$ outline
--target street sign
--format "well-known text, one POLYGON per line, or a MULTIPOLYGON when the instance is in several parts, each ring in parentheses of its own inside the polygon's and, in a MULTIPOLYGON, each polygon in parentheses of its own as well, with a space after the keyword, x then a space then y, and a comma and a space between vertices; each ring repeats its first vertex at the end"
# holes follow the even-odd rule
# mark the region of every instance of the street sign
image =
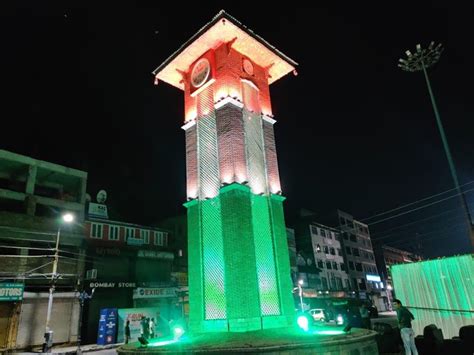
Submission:
POLYGON ((24 284, 18 283, 0 283, 0 301, 18 301, 23 299, 24 284))

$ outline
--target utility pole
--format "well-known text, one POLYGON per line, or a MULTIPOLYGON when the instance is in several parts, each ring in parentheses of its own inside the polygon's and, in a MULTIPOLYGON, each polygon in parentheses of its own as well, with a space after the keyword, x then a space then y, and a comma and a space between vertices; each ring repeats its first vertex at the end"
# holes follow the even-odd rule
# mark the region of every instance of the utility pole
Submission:
POLYGON ((92 298, 94 294, 95 290, 95 288, 93 288, 90 294, 83 290, 79 292, 77 297, 78 297, 80 309, 79 316, 78 328, 77 339, 77 349, 76 354, 78 355, 82 354, 81 345, 81 339, 82 341, 81 333, 82 323, 83 313, 83 309, 85 301, 92 298))
POLYGON ((474 228, 469 208, 465 196, 460 187, 455 167, 447 140, 437 106, 427 71, 427 69, 437 63, 444 48, 439 43, 436 47, 432 41, 426 50, 419 44, 416 45, 416 52, 412 53, 408 50, 406 51, 407 59, 399 59, 398 67, 405 71, 411 72, 422 71, 424 75, 431 101, 437 124, 440 134, 452 177, 457 194, 460 196, 465 215, 467 220, 469 237, 471 242, 471 245, 474 249, 474 228))
MULTIPOLYGON (((52 309, 53 301, 53 296, 55 288, 55 283, 59 276, 57 272, 59 257, 59 244, 60 240, 61 224, 58 228, 56 239, 55 253, 54 255, 53 268, 50 281, 48 304, 44 337, 45 341, 43 344, 43 352, 49 353, 51 349, 53 342, 53 332, 50 328, 51 313, 52 309)), ((73 215, 69 213, 62 215, 62 221, 67 223, 71 223, 74 219, 73 215)))

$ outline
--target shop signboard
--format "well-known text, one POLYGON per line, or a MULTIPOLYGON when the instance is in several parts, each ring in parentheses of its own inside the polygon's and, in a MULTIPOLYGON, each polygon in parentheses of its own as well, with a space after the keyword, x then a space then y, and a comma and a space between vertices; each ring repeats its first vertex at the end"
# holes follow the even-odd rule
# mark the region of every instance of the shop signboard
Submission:
POLYGON ((97 343, 99 345, 105 345, 112 344, 116 343, 116 336, 118 315, 117 308, 102 308, 100 312, 97 343))
POLYGON ((19 301, 23 299, 24 284, 20 283, 0 283, 0 301, 19 301))
POLYGON ((133 342, 137 341, 141 334, 143 319, 154 319, 155 327, 155 336, 157 337, 165 335, 168 330, 168 322, 160 316, 160 307, 148 307, 144 308, 134 308, 118 309, 118 329, 117 342, 124 342, 124 338, 125 326, 128 319, 130 322, 130 341, 133 342))
POLYGON ((135 299, 142 298, 162 298, 177 297, 177 293, 178 289, 174 287, 164 287, 160 288, 138 288, 134 290, 134 294, 133 298, 135 299))

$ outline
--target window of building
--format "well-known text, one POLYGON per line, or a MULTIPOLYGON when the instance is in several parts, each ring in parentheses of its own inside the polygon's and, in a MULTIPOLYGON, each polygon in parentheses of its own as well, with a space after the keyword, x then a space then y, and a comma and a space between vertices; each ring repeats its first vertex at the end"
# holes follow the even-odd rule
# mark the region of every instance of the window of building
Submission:
POLYGON ((143 241, 143 244, 149 244, 150 231, 148 230, 140 230, 140 236, 143 241))
POLYGON ((342 256, 342 250, 339 248, 337 248, 337 252, 339 256, 342 256))
POLYGON ((168 233, 166 232, 162 232, 163 236, 163 246, 168 246, 168 233))
POLYGON ((119 240, 119 233, 120 227, 118 226, 109 225, 109 234, 108 239, 111 240, 115 241, 119 240))
POLYGON ((103 235, 103 224, 96 223, 92 223, 90 237, 94 239, 102 239, 103 235))
POLYGON ((327 290, 328 288, 328 282, 326 277, 321 277, 322 285, 323 290, 327 290))
POLYGON ((374 260, 374 257, 372 253, 368 253, 369 257, 370 260, 374 260))
POLYGON ((368 259, 368 253, 365 251, 364 250, 362 254, 364 258, 368 259))
POLYGON ((360 256, 359 249, 357 248, 352 248, 353 255, 356 256, 360 256))
POLYGON ((135 238, 135 228, 131 228, 128 227, 125 229, 126 235, 127 240, 129 238, 135 238))
POLYGON ((362 264, 360 263, 355 263, 355 269, 358 271, 362 271, 362 264))
POLYGON ((348 255, 352 255, 351 248, 350 247, 346 247, 346 252, 348 255))
POLYGON ((328 246, 325 245, 324 247, 323 245, 324 251, 325 254, 329 254, 329 250, 328 246))
POLYGON ((326 231, 324 229, 320 229, 320 234, 322 237, 326 237, 326 231))
POLYGON ((346 268, 344 263, 341 263, 340 265, 340 269, 343 271, 346 271, 346 268))
POLYGON ((318 228, 315 226, 311 225, 310 227, 311 229, 311 233, 315 235, 318 235, 318 228))
POLYGON ((349 238, 349 237, 347 232, 343 232, 343 238, 344 240, 348 240, 349 238))
POLYGON ((350 270, 354 270, 354 263, 352 261, 349 261, 348 265, 349 263, 349 268, 350 270))
POLYGON ((350 234, 350 240, 353 242, 357 242, 357 238, 356 235, 352 234, 350 234))
POLYGON ((346 220, 342 217, 340 217, 340 221, 341 225, 346 225, 346 220))
POLYGON ((318 268, 322 268, 320 269, 324 268, 324 264, 323 261, 318 259, 317 262, 318 268))
POLYGON ((326 263, 326 268, 329 270, 333 269, 332 268, 331 263, 332 262, 328 261, 326 263))
POLYGON ((333 236, 333 232, 328 231, 327 234, 327 236, 329 239, 333 239, 332 234, 333 236))
POLYGON ((352 288, 350 286, 350 284, 349 279, 344 279, 345 288, 348 289, 352 288))
POLYGON ((316 249, 316 250, 319 254, 321 252, 321 248, 320 244, 317 244, 316 249))
POLYGON ((330 249, 330 253, 331 255, 335 255, 335 248, 331 247, 330 249))
POLYGON ((338 270, 338 266, 337 262, 334 262, 333 260, 332 265, 332 266, 334 270, 338 270))
POLYGON ((342 280, 341 278, 337 277, 335 278, 336 282, 336 287, 338 290, 342 290, 343 289, 342 280))
POLYGON ((340 239, 340 234, 338 233, 334 233, 335 237, 335 240, 340 241, 341 237, 340 239))
POLYGON ((164 239, 163 232, 155 231, 154 234, 154 245, 163 246, 164 244, 164 239))

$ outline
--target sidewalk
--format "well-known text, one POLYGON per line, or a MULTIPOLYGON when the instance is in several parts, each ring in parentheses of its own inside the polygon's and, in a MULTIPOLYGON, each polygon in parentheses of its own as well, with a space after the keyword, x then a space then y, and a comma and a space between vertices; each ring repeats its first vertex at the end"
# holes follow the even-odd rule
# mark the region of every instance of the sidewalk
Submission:
MULTIPOLYGON (((83 353, 95 351, 105 350, 109 350, 114 349, 124 344, 125 343, 115 343, 117 344, 103 345, 90 344, 88 345, 81 345, 81 350, 83 353)), ((52 348, 51 353, 54 354, 69 355, 76 354, 77 350, 77 345, 57 345, 52 348)), ((38 354, 46 354, 41 352, 41 347, 36 347, 30 352, 22 352, 18 351, 18 352, 13 351, 11 354, 25 355, 38 354)))

